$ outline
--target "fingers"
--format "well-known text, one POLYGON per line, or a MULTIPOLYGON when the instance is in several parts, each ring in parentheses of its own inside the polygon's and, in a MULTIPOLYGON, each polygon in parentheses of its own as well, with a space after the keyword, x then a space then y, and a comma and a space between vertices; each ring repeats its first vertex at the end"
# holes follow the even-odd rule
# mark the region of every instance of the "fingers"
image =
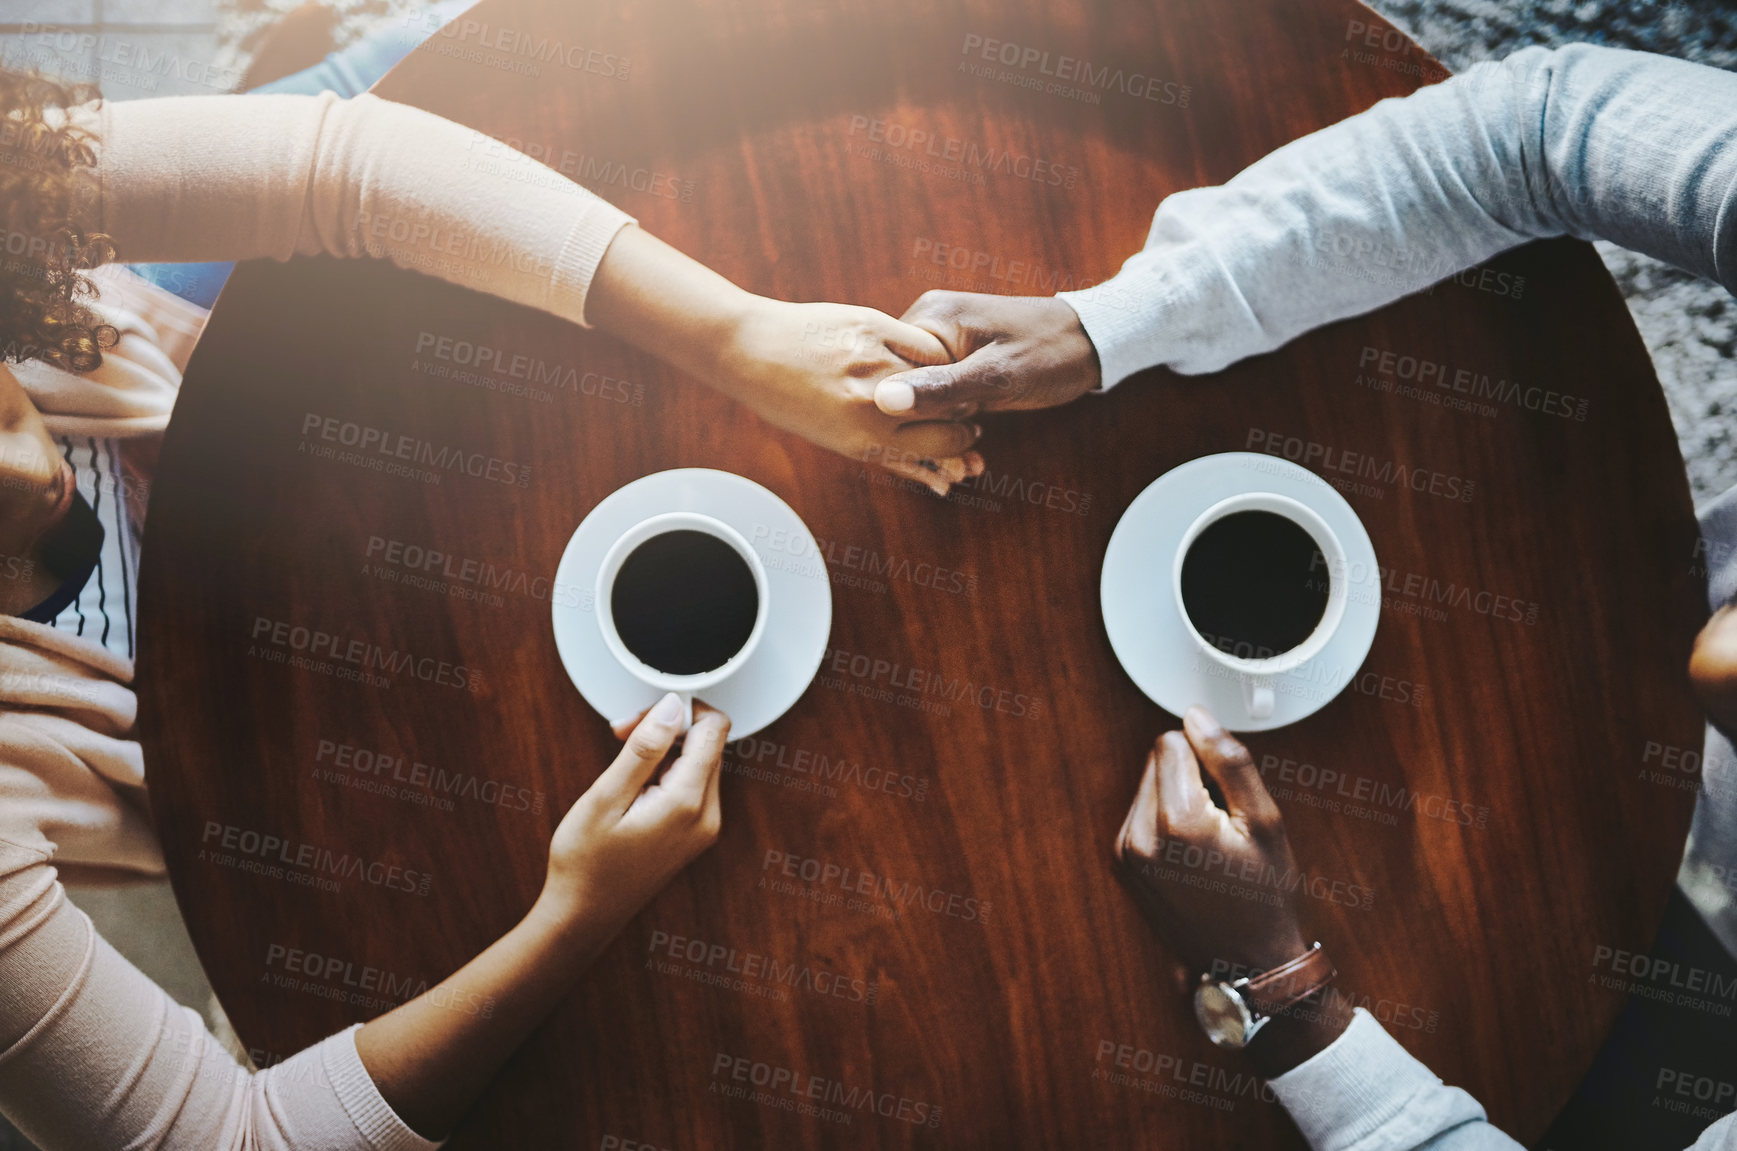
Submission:
POLYGON ((721 760, 730 725, 729 717, 720 711, 696 702, 693 728, 688 731, 682 751, 662 777, 660 785, 676 801, 697 811, 702 807, 714 780, 721 770, 721 760))
POLYGON ((980 409, 1000 407, 1012 398, 1012 380, 1000 367, 999 353, 993 344, 955 363, 917 368, 884 376, 876 385, 875 402, 882 412, 889 415, 920 419, 957 419, 975 414, 980 409))
MULTIPOLYGON (((728 746, 728 729, 731 723, 729 717, 721 712, 717 712, 724 717, 725 731, 717 761, 717 765, 708 775, 704 802, 705 808, 705 818, 709 820, 715 833, 721 821, 721 804, 720 793, 722 749, 728 746)), ((707 711, 714 710, 707 707, 707 711)))
POLYGON ((982 429, 978 424, 949 421, 925 421, 902 425, 892 433, 891 446, 904 455, 919 460, 936 460, 960 457, 975 445, 981 435, 982 429))
POLYGON ((949 363, 953 358, 945 344, 933 332, 906 322, 882 315, 880 324, 881 334, 887 348, 912 363, 922 365, 937 365, 949 363))
POLYGON ((617 740, 626 741, 634 729, 651 709, 647 708, 631 715, 610 721, 610 727, 617 740))
POLYGON ((968 451, 961 456, 936 459, 925 459, 914 453, 884 457, 878 462, 889 472, 929 487, 937 496, 946 497, 952 484, 982 475, 987 468, 983 457, 975 451, 968 451))
POLYGON ((1201 781, 1196 755, 1182 732, 1172 730, 1161 735, 1147 757, 1147 763, 1136 798, 1124 823, 1117 850, 1118 860, 1131 855, 1137 858, 1153 858, 1168 836, 1192 837, 1213 834, 1217 820, 1222 818, 1201 781))
POLYGON ((1115 841, 1114 854, 1119 863, 1130 865, 1138 860, 1151 858, 1157 852, 1159 835, 1157 827, 1159 808, 1159 767, 1157 751, 1149 751, 1144 771, 1133 802, 1115 841))
POLYGON ((1190 707, 1184 717, 1184 727, 1188 742, 1199 756, 1200 763, 1218 784, 1225 798, 1229 814, 1245 823, 1253 833, 1270 834, 1282 830, 1281 813, 1265 787, 1246 747, 1222 727, 1214 717, 1202 707, 1190 707))
POLYGON ((946 497, 951 485, 971 476, 981 475, 983 468, 982 458, 975 451, 960 457, 950 457, 930 460, 921 458, 914 453, 884 457, 879 461, 880 465, 893 474, 926 486, 938 496, 946 497))
POLYGON ((618 814, 629 806, 651 778, 681 732, 684 710, 681 698, 670 692, 655 704, 633 729, 620 753, 592 786, 599 798, 618 814))
POLYGON ((950 489, 951 484, 964 475, 963 461, 920 461, 917 457, 908 458, 890 457, 880 460, 881 466, 893 474, 926 486, 938 496, 945 497, 950 489))
POLYGON ((1737 730, 1737 610, 1727 603, 1713 614, 1696 638, 1691 654, 1689 672, 1693 688, 1713 722, 1726 731, 1737 730))
POLYGON ((962 359, 972 350, 964 319, 969 307, 979 294, 954 292, 945 290, 932 290, 923 292, 901 318, 903 322, 923 329, 935 335, 949 352, 949 359, 962 359))
POLYGON ((1201 778, 1199 761, 1183 732, 1172 730, 1161 736, 1158 745, 1160 809, 1160 825, 1166 833, 1185 835, 1208 830, 1222 818, 1201 778))

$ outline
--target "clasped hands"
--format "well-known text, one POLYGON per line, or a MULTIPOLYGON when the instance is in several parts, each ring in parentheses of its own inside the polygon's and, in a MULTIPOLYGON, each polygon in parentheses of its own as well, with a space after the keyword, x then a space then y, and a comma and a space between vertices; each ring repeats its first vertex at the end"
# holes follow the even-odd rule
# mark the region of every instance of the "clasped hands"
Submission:
POLYGON ((720 379, 738 384, 724 388, 771 423, 862 463, 876 465, 945 496, 951 485, 982 473, 985 463, 975 448, 982 429, 971 420, 982 411, 1039 409, 1065 403, 1098 386, 1101 377, 1096 351, 1072 308, 1060 299, 929 291, 897 320, 874 309, 843 304, 764 301, 743 320, 722 356, 720 379))

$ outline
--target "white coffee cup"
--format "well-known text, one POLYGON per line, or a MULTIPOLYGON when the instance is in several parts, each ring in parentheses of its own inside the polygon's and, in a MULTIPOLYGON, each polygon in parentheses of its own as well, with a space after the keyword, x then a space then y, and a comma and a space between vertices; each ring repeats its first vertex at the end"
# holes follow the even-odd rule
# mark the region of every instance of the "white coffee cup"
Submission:
POLYGON ((684 705, 684 729, 692 724, 692 705, 695 694, 717 686, 739 671, 753 654, 765 630, 768 613, 768 581, 763 562, 745 537, 731 526, 713 517, 693 512, 671 512, 653 516, 634 525, 621 535, 605 554, 597 576, 593 604, 602 638, 611 655, 634 677, 660 691, 677 693, 684 705), (732 657, 716 668, 693 674, 671 674, 649 666, 630 651, 621 638, 613 618, 612 606, 614 585, 625 561, 639 546, 658 535, 681 530, 702 532, 723 541, 739 554, 754 576, 757 598, 757 615, 746 641, 732 657))
POLYGON ((1173 564, 1173 589, 1177 610, 1190 636, 1206 657, 1238 677, 1248 720, 1265 720, 1272 716, 1275 705, 1275 679, 1302 666, 1325 648, 1342 622, 1348 597, 1347 558, 1341 541, 1328 524, 1307 506, 1290 497, 1268 492, 1249 492, 1226 498, 1208 508, 1195 519, 1182 538, 1173 564), (1265 511, 1287 518, 1305 530, 1315 543, 1325 561, 1322 575, 1330 580, 1328 599, 1323 615, 1310 635, 1300 644, 1284 652, 1263 656, 1223 650, 1198 631, 1189 615, 1182 593, 1182 575, 1185 560, 1195 541, 1208 526, 1234 513, 1265 511))

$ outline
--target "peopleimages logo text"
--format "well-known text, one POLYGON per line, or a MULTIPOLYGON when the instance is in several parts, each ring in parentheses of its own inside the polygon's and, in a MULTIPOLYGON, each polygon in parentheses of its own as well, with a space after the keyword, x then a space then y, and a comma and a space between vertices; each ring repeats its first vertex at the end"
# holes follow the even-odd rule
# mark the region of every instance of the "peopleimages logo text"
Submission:
POLYGON ((1008 175, 1046 185, 1073 188, 1080 179, 1079 167, 946 135, 930 129, 858 114, 851 117, 849 136, 864 134, 871 143, 924 156, 970 170, 1008 175))
POLYGON ((485 589, 490 592, 504 592, 540 600, 552 599, 562 606, 581 607, 580 589, 555 583, 547 577, 511 567, 500 567, 489 561, 450 553, 428 546, 371 534, 365 548, 364 558, 371 563, 485 589))
POLYGON ((886 683, 889 688, 906 692, 918 699, 937 698, 952 703, 968 703, 983 709, 1023 718, 1036 716, 1041 709, 1041 700, 1013 689, 982 683, 963 677, 951 677, 933 670, 908 666, 900 662, 839 649, 827 649, 821 669, 834 675, 872 684, 886 683))
POLYGON ((823 998, 832 998, 873 1006, 879 993, 875 982, 795 961, 784 963, 769 954, 654 929, 647 950, 653 956, 666 955, 668 959, 696 967, 793 990, 802 990, 823 998))
POLYGON ((509 486, 529 487, 532 472, 529 465, 501 459, 489 455, 331 416, 308 412, 301 418, 302 451, 307 452, 311 443, 351 449, 356 456, 414 465, 429 469, 434 476, 456 473, 509 486))
POLYGON ((1590 403, 1588 398, 1514 381, 1428 358, 1365 345, 1360 352, 1359 369, 1371 369, 1380 375, 1426 385, 1475 400, 1491 400, 1521 409, 1579 422, 1586 421, 1590 403))
POLYGON ((532 355, 425 331, 419 332, 415 346, 416 354, 479 372, 502 376, 554 392, 564 391, 574 395, 594 396, 622 403, 633 403, 637 386, 628 381, 591 371, 581 373, 572 365, 549 362, 532 355))
POLYGON ((472 692, 481 691, 482 678, 477 670, 447 661, 386 647, 362 637, 350 637, 286 621, 257 616, 252 624, 251 637, 256 647, 267 646, 297 653, 311 660, 353 665, 364 670, 392 675, 407 674, 420 681, 472 692))
POLYGON ((1049 51, 972 33, 966 33, 960 53, 1020 71, 1031 72, 1088 90, 1112 91, 1162 104, 1185 108, 1189 106, 1192 86, 1108 65, 1094 65, 1088 61, 1058 54, 1053 57, 1049 51))
MULTIPOLYGON (((322 767, 336 769, 345 776, 365 779, 379 785, 404 785, 443 800, 458 798, 515 811, 542 812, 545 804, 544 792, 463 771, 432 766, 407 756, 322 738, 317 743, 314 759, 317 773, 322 767)), ((446 802, 446 810, 453 810, 452 803, 446 802)))
POLYGON ((968 922, 987 923, 992 905, 989 901, 946 891, 923 884, 897 880, 855 867, 770 849, 765 852, 762 867, 762 885, 768 873, 806 884, 858 895, 873 895, 901 908, 917 907, 936 915, 949 917, 968 922))
POLYGON ((724 1052, 717 1052, 712 1065, 712 1078, 761 1088, 775 1098, 783 1094, 806 1101, 816 1101, 844 1109, 848 1113, 863 1113, 937 1129, 942 1121, 942 1106, 896 1093, 877 1090, 873 1085, 848 1083, 828 1077, 724 1052))
POLYGON ((608 78, 627 80, 631 69, 631 58, 600 48, 568 43, 543 33, 492 25, 487 22, 467 18, 452 21, 433 29, 442 39, 460 44, 522 57, 538 63, 557 63, 576 71, 582 71, 608 78))
POLYGON ((331 880, 357 879, 376 887, 424 896, 430 892, 433 876, 429 873, 320 846, 229 824, 207 820, 201 836, 202 858, 216 851, 229 852, 253 861, 331 880))

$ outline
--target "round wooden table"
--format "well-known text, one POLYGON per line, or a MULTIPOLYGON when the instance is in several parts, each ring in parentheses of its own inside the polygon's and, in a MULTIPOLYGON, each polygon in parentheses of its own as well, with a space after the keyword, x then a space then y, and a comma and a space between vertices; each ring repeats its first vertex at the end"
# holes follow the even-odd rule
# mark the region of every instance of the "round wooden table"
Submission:
MULTIPOLYGON (((1176 722, 1138 693, 1113 658, 1098 611, 1099 566, 1118 515, 1158 475, 1204 453, 1248 449, 1292 456, 1335 482, 1362 516, 1384 565, 1380 633, 1353 687, 1304 723, 1248 740, 1282 805, 1302 867, 1306 928, 1334 949, 1344 991, 1522 1142, 1537 1137, 1582 1075, 1622 1002, 1592 981, 1597 948, 1646 949, 1670 891, 1693 798, 1646 776, 1648 748, 1700 746, 1684 663, 1704 610, 1690 500, 1663 397, 1621 300, 1589 246, 1539 243, 1374 315, 1334 325, 1208 379, 1152 373, 1050 414, 987 420, 988 477, 942 501, 803 443, 611 339, 384 265, 316 259, 239 270, 194 357, 163 454, 142 568, 141 720, 162 840, 193 936, 226 1010, 261 1064, 382 1011, 459 966, 512 924, 536 895, 553 824, 614 753, 613 738, 562 673, 551 632, 548 581, 577 522, 629 479, 674 466, 727 468, 778 492, 827 545, 836 605, 823 673, 788 716, 729 756, 721 841, 640 915, 503 1073, 454 1138, 453 1148, 946 1146, 967 1148, 1299 1146, 1293 1126, 1246 1066, 1203 1039, 1168 955, 1110 874, 1110 848, 1153 737, 1176 722), (405 437, 489 466, 429 470, 377 451, 381 437, 405 437)), ((391 73, 379 91, 466 123, 594 186, 656 233, 756 292, 902 309, 931 286, 1033 295, 1104 280, 1137 248, 1166 193, 1223 180, 1278 145, 1442 73, 1369 11, 1340 0, 875 3, 487 0, 391 73)), ((1323 252, 1355 274, 1383 275, 1381 256, 1323 252)))

